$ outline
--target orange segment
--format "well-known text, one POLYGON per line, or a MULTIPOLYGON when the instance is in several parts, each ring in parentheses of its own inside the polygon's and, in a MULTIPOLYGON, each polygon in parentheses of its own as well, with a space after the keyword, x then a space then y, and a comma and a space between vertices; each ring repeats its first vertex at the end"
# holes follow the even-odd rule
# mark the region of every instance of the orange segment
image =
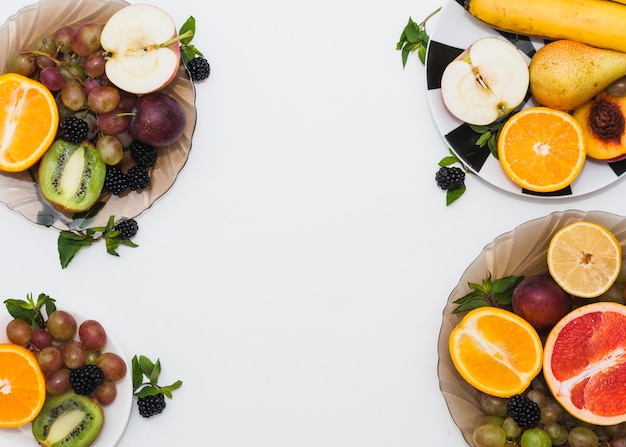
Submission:
POLYGON ((522 110, 510 117, 502 127, 498 140, 498 153, 500 164, 507 175, 517 184, 531 191, 540 192, 548 192, 557 191, 568 186, 577 178, 583 167, 586 157, 583 135, 580 124, 568 113, 545 107, 533 107, 522 110))
POLYGON ((577 308, 566 316, 552 329, 545 342, 543 369, 547 385, 558 402, 572 415, 580 420, 599 425, 613 425, 626 421, 626 340, 626 306, 613 302, 598 302, 577 308))
POLYGON ((580 221, 568 225, 557 231, 552 238, 549 245, 547 255, 547 261, 549 272, 556 282, 567 292, 575 296, 583 298, 592 298, 597 297, 606 292, 616 282, 622 267, 622 251, 621 246, 614 234, 604 227, 596 223, 580 221))
POLYGON ((45 378, 34 355, 26 348, 10 343, 1 343, 0 348, 0 427, 10 428, 17 427, 30 423, 37 415, 44 404, 46 393, 45 378))
POLYGON ((471 385, 482 392, 499 397, 509 397, 524 391, 541 370, 543 349, 541 341, 535 329, 525 320, 512 312, 499 308, 486 306, 477 308, 467 313, 458 325, 452 330, 449 341, 449 350, 454 365, 461 376, 471 385))
POLYGON ((0 171, 17 172, 25 170, 34 165, 43 155, 55 138, 59 119, 57 106, 53 95, 44 85, 30 78, 14 73, 8 73, 0 76, 0 171))

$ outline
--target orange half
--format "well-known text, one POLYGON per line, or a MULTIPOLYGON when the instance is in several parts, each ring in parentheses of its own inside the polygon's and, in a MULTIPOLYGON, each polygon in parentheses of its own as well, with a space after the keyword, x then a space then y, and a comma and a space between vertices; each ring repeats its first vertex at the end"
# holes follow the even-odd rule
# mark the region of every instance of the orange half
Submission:
POLYGON ((52 143, 56 135, 59 120, 58 109, 53 95, 43 84, 30 78, 14 73, 0 74, 0 170, 10 172, 19 172, 30 168, 40 159, 52 143))
POLYGON ((551 192, 560 190, 570 185, 580 174, 586 159, 586 152, 581 125, 569 113, 545 107, 530 107, 513 115, 504 123, 498 138, 498 155, 501 166, 509 178, 525 189, 536 192, 551 192))
POLYGON ((22 426, 31 422, 38 414, 44 403, 46 395, 45 378, 33 353, 21 346, 9 343, 1 343, 0 348, 0 427, 11 428, 22 426))
POLYGON ((536 331, 526 320, 511 312, 500 308, 487 306, 477 308, 468 312, 457 326, 452 330, 449 341, 449 349, 452 361, 460 375, 471 385, 482 392, 499 397, 509 397, 523 392, 541 371, 543 350, 541 341, 536 331))

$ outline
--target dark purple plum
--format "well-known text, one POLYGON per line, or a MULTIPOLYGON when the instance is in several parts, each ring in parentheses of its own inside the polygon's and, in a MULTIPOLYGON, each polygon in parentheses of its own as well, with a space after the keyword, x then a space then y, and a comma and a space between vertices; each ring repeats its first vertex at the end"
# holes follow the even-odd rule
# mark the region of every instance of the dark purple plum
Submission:
POLYGON ((536 275, 526 277, 517 285, 513 292, 512 301, 513 312, 525 319, 538 331, 544 331, 551 328, 564 316, 569 313, 572 307, 572 303, 571 296, 567 293, 548 275, 536 275))
POLYGON ((162 147, 170 145, 179 139, 183 133, 186 125, 186 115, 184 109, 176 99, 162 92, 157 92, 143 95, 136 100, 131 110, 130 131, 137 140, 154 147, 162 147))

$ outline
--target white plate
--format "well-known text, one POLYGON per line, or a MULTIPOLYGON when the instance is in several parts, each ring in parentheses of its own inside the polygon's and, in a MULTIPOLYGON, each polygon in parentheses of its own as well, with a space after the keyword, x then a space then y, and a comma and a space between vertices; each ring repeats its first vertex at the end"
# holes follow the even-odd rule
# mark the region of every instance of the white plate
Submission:
MULTIPOLYGON (((552 193, 539 193, 523 190, 506 176, 497 159, 491 155, 486 146, 481 148, 475 144, 479 135, 471 130, 467 124, 457 119, 448 112, 441 98, 440 85, 441 76, 446 65, 477 39, 484 37, 497 37, 508 40, 518 45, 529 61, 536 50, 543 46, 544 40, 497 31, 481 22, 469 14, 462 5, 463 0, 449 0, 440 12, 428 46, 426 62, 427 99, 435 124, 447 144, 471 171, 488 183, 499 189, 516 195, 549 198, 577 197, 600 190, 620 180, 626 170, 626 162, 608 163, 587 159, 583 169, 578 177, 568 188, 552 193)), ((520 107, 524 108, 539 105, 531 98, 520 107)))
MULTIPOLYGON (((125 377, 117 382, 117 396, 114 402, 108 406, 104 406, 105 420, 101 433, 91 447, 112 447, 116 445, 122 436, 127 426, 132 408, 133 400, 131 366, 130 362, 115 339, 107 331, 107 343, 102 352, 115 352, 127 361, 128 371, 125 377)), ((13 429, 0 428, 0 446, 21 447, 33 447, 38 445, 31 431, 31 423, 22 427, 13 429)), ((0 318, 0 342, 7 342, 5 327, 12 318, 5 309, 0 318)), ((89 318, 79 312, 72 309, 65 309, 75 317, 78 324, 89 318)))

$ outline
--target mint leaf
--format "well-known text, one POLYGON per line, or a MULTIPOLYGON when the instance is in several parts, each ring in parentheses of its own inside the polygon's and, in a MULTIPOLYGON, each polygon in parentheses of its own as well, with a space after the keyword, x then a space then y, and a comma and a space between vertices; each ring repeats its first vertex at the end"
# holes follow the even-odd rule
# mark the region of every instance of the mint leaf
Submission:
POLYGON ((35 303, 31 293, 26 296, 26 300, 16 299, 8 299, 4 301, 7 310, 13 318, 21 319, 32 325, 35 328, 44 328, 49 314, 50 315, 56 309, 55 300, 47 295, 42 293, 40 293, 35 303))
POLYGON ((158 383, 160 374, 162 369, 160 359, 158 359, 154 362, 147 357, 142 355, 135 355, 131 360, 132 369, 133 393, 137 398, 145 397, 151 395, 162 394, 171 399, 174 391, 181 387, 183 382, 178 380, 169 385, 163 386, 158 383))
POLYGON ((453 309, 452 314, 468 311, 479 307, 490 306, 506 308, 510 307, 512 295, 515 288, 523 279, 523 276, 507 276, 493 280, 490 272, 487 277, 483 279, 481 283, 468 283, 470 290, 467 294, 453 302, 457 307, 453 309))
POLYGON ((105 247, 108 254, 115 256, 119 256, 117 250, 120 245, 128 246, 134 248, 139 246, 122 235, 115 227, 115 216, 111 215, 105 226, 90 227, 84 230, 64 230, 60 232, 57 243, 60 262, 62 268, 66 268, 80 250, 90 246, 101 239, 105 239, 105 247))
POLYGON ((418 57, 422 64, 425 64, 426 55, 426 51, 429 41, 429 36, 425 29, 426 24, 428 20, 440 11, 441 6, 427 16, 423 21, 418 24, 410 17, 407 24, 403 30, 399 39, 396 45, 396 50, 401 51, 403 69, 406 65, 410 53, 417 51, 418 57))
POLYGON ((197 56, 204 57, 203 53, 198 48, 191 44, 193 38, 196 32, 196 19, 192 16, 189 17, 180 28, 179 32, 179 36, 183 36, 187 34, 187 36, 180 39, 180 47, 181 57, 185 66, 192 59, 197 56))

